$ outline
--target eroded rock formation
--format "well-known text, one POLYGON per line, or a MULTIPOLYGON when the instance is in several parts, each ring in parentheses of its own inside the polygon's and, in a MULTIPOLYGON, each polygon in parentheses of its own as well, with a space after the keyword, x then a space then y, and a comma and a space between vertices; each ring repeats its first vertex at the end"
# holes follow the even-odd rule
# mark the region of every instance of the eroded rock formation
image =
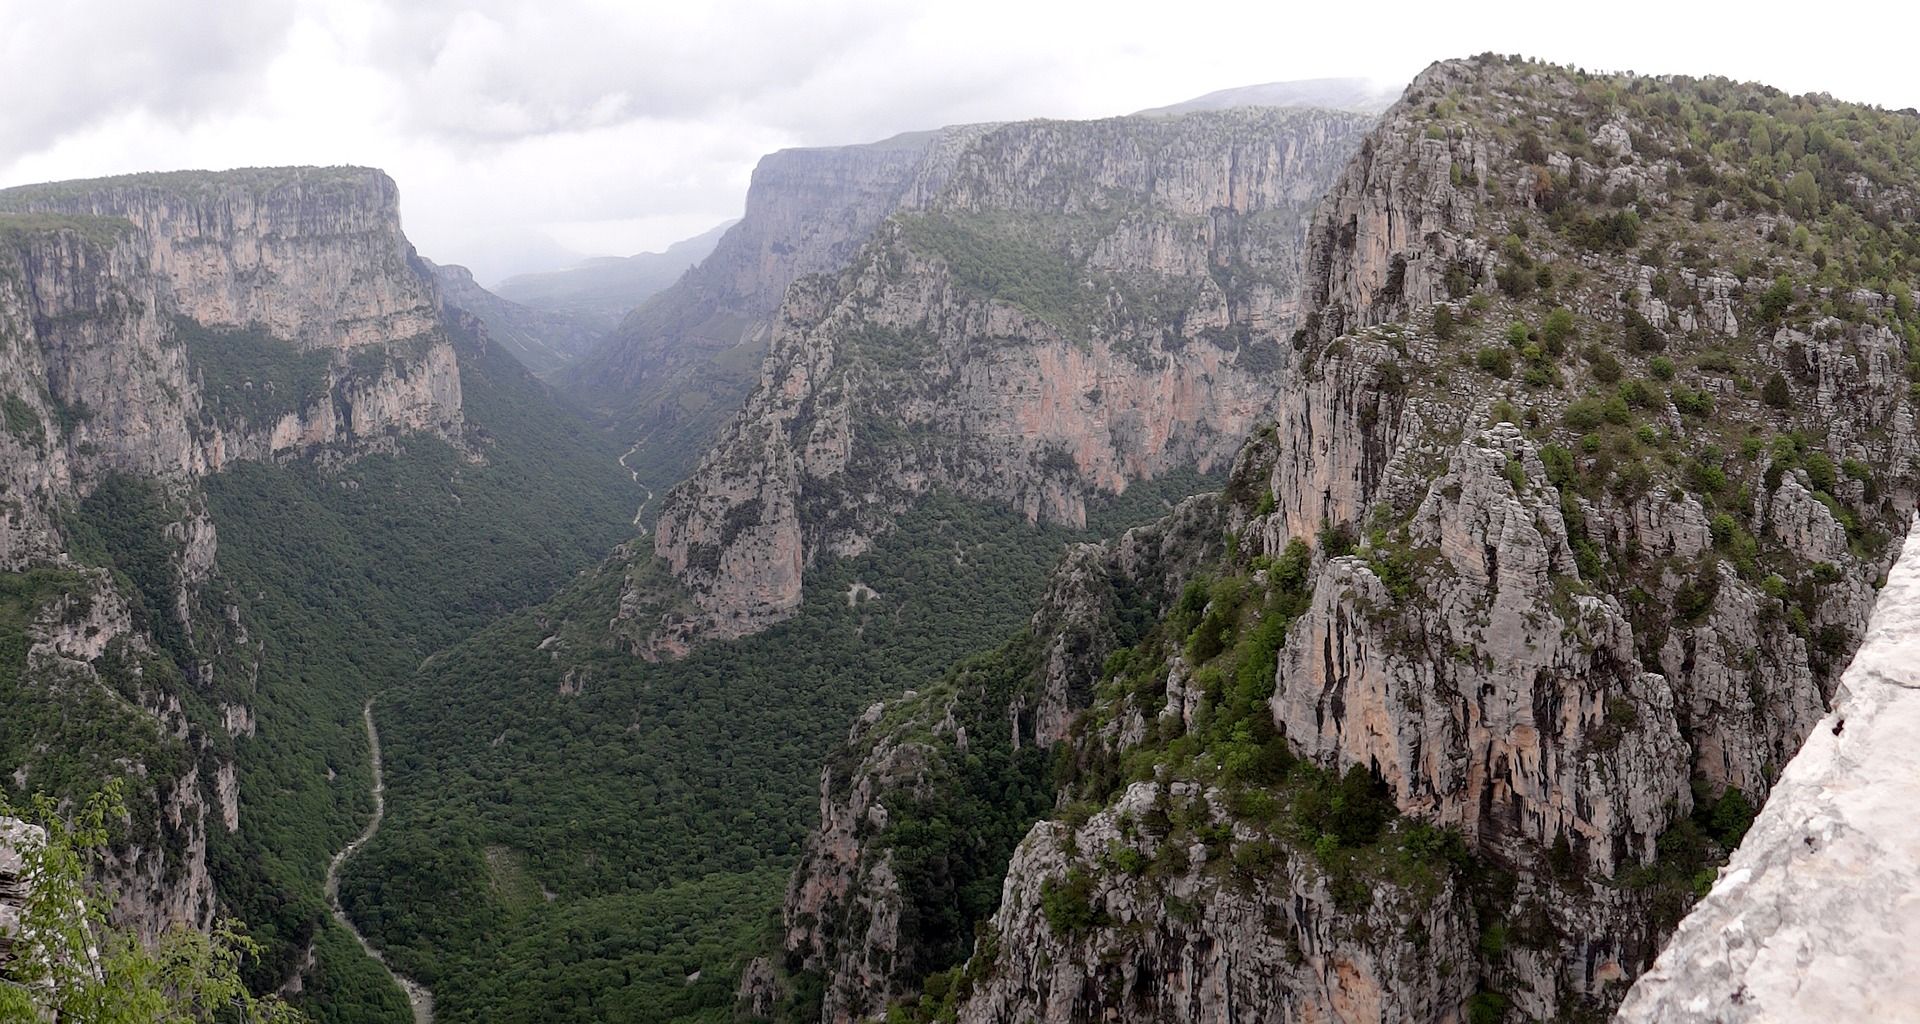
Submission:
POLYGON ((737 637, 763 628, 795 609, 811 561, 861 552, 912 500, 934 488, 1005 503, 1036 520, 1083 525, 1087 498, 1181 467, 1220 468, 1268 403, 1288 353, 1283 340, 1297 322, 1304 213, 1355 143, 1366 118, 1317 111, 1242 110, 1165 119, 1027 123, 978 130, 952 151, 940 186, 925 185, 837 277, 806 278, 788 290, 759 386, 691 480, 667 496, 655 548, 692 594, 698 613, 665 622, 656 646, 672 651, 701 636, 737 637))
MULTIPOLYGON (((1743 172, 1699 148, 1688 106, 1749 86, 1615 77, 1487 57, 1435 65, 1385 117, 1320 204, 1309 233, 1303 326, 1274 385, 1270 424, 1244 442, 1220 504, 1227 550, 1204 560, 1204 579, 1150 605, 1157 624, 1136 643, 1067 668, 1057 802, 1011 854, 999 905, 965 958, 918 991, 789 927, 790 974, 823 973, 834 1020, 870 1019, 882 1003, 968 1021, 1141 1019, 1434 1020, 1610 1015, 1765 799, 1792 799, 1781 771, 1812 732, 1809 765, 1837 765, 1823 715, 1913 510, 1912 298, 1828 283, 1777 210, 1728 202, 1717 189, 1743 172)), ((1826 946, 1798 928, 1764 938, 1785 911, 1741 908, 1735 890, 1778 885, 1788 828, 1814 828, 1846 850, 1872 848, 1842 820, 1869 808, 1799 799, 1773 818, 1773 853, 1743 853, 1701 925, 1674 948, 1673 970, 1714 962, 1691 982, 1653 981, 1629 1004, 1662 1020, 1762 969, 1776 993, 1802 979, 1781 961, 1826 946)), ((940 800, 938 773, 874 771, 850 785, 871 812, 940 800)), ((1883 175, 1832 200, 1902 224, 1912 208, 1912 181, 1883 175)), ((842 907, 912 906, 920 893, 852 873, 834 896, 842 907)), ((839 865, 878 862, 894 840, 882 828, 840 846, 839 865)), ((919 729, 922 763, 955 757, 957 736, 919 729)))

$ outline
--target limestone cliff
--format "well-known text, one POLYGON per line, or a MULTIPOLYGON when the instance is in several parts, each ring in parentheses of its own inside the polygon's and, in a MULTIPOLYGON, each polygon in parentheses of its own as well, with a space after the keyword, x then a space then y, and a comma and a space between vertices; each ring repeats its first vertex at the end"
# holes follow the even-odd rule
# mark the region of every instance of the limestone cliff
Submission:
POLYGON ((1368 124, 1364 117, 1313 111, 1257 110, 1093 122, 1035 122, 981 130, 953 152, 944 182, 885 224, 839 276, 806 278, 788 290, 759 386, 691 480, 667 496, 655 547, 693 595, 698 614, 666 623, 658 644, 671 651, 700 636, 737 636, 756 631, 793 611, 808 563, 862 551, 916 497, 936 488, 1010 504, 1034 520, 1083 525, 1087 498, 1184 466, 1221 467, 1271 398, 1298 310, 1298 260, 1306 211, 1368 124))
POLYGON ((889 213, 938 185, 954 145, 978 129, 957 128, 907 134, 868 145, 781 150, 764 158, 753 172, 743 218, 725 231, 709 254, 679 280, 627 315, 616 330, 560 378, 571 394, 614 417, 644 450, 648 484, 662 490, 683 478, 753 387, 760 362, 767 352, 774 314, 788 286, 805 274, 838 271, 889 213))
POLYGON ((374 442, 389 432, 425 430, 456 437, 460 426, 459 380, 452 346, 439 322, 439 300, 431 276, 400 231, 396 189, 386 174, 359 168, 295 168, 141 175, 0 190, 0 210, 17 212, 10 235, 23 240, 16 310, 47 336, 18 351, 29 360, 40 352, 42 384, 33 389, 83 421, 67 440, 74 449, 100 446, 85 428, 91 415, 150 417, 154 441, 143 445, 133 424, 105 422, 97 432, 111 443, 147 449, 127 454, 143 463, 113 469, 198 475, 231 460, 374 442), (127 376, 160 394, 128 397, 117 389, 127 376), (141 321, 103 328, 99 314, 141 321))
POLYGON ((241 829, 235 743, 249 734, 258 649, 244 625, 242 604, 217 571, 218 539, 196 481, 240 459, 354 456, 414 430, 459 440, 462 422, 459 370, 432 279, 400 232, 394 184, 380 172, 347 168, 164 174, 36 186, 0 191, 0 526, 0 621, 23 642, 0 647, 0 682, 12 717, 1 748, 9 792, 83 796, 110 776, 128 777, 131 820, 100 868, 98 881, 117 896, 111 916, 150 935, 174 924, 205 928, 215 913, 206 842, 211 829, 241 829))
POLYGON ((28 186, 0 191, 0 211, 119 217, 135 225, 154 273, 169 282, 175 312, 209 327, 257 328, 303 347, 344 349, 367 344, 385 344, 430 333, 436 328, 435 292, 430 278, 421 273, 400 227, 397 187, 386 174, 369 168, 262 168, 220 172, 185 171, 28 186))
MULTIPOLYGON (((1433 66, 1383 119, 1316 209, 1304 263, 1308 306, 1262 427, 1242 445, 1220 507, 1227 543, 1127 647, 1068 669, 1069 715, 1054 802, 1011 857, 998 906, 964 959, 907 994, 850 953, 786 963, 797 992, 819 971, 837 1019, 864 1019, 888 1001, 912 1018, 1007 1022, 1115 1019, 1418 1020, 1582 1018, 1610 1014, 1751 821, 1795 751, 1820 721, 1913 509, 1913 264, 1848 257, 1851 231, 1907 231, 1920 172, 1879 163, 1838 171, 1800 158, 1828 125, 1855 118, 1912 136, 1912 120, 1715 80, 1608 77, 1490 57, 1433 66), (1769 199, 1773 136, 1794 140, 1784 159, 1800 198, 1769 199), (1719 104, 1741 105, 1771 127, 1750 137, 1719 104), (878 977, 871 996, 831 995, 844 979, 878 977), (1751 164, 1702 143, 1735 133, 1751 164)), ((928 776, 877 771, 850 781, 868 809, 918 805, 928 776)), ((836 900, 848 907, 913 906, 913 885, 855 874, 836 900)), ((921 731, 924 762, 952 756, 959 740, 921 731)), ((875 864, 886 844, 872 839, 848 860, 875 864)), ((1687 949, 1715 951, 1704 926, 1687 949)))

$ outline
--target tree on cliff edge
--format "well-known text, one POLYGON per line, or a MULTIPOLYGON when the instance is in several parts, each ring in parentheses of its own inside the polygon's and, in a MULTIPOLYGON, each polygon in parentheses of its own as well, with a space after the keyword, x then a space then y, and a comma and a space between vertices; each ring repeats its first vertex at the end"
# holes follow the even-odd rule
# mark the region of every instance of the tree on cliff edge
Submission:
MULTIPOLYGON (((61 817, 50 798, 39 796, 20 822, 0 834, 0 839, 19 859, 18 887, 23 894, 17 927, 0 937, 0 1021, 46 1021, 79 1024, 194 1024, 216 1020, 264 1024, 295 1024, 304 1018, 276 998, 255 999, 239 977, 240 962, 258 949, 232 922, 220 921, 209 934, 178 927, 147 946, 132 931, 108 926, 105 903, 87 891, 84 882, 89 867, 107 842, 107 822, 126 816, 118 782, 90 798, 72 821, 61 817)), ((17 814, 0 800, 0 822, 17 814)))

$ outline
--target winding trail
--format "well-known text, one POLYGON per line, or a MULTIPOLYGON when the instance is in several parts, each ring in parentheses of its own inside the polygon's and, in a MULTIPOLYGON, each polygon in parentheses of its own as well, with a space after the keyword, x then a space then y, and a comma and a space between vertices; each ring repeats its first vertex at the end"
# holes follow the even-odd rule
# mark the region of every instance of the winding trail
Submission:
MULTIPOLYGON (((619 465, 628 472, 633 482, 639 485, 639 477, 637 471, 627 465, 627 458, 635 453, 644 445, 645 440, 635 442, 629 450, 618 458, 619 465)), ((654 493, 650 488, 640 485, 642 489, 646 491, 646 497, 639 506, 632 520, 632 525, 640 528, 644 534, 645 529, 641 524, 641 518, 647 505, 654 499, 654 493)))
POLYGON ((369 742, 374 812, 364 832, 335 854, 330 861, 325 880, 325 894, 334 918, 349 932, 367 954, 384 967, 405 992, 411 1007, 415 1024, 431 1024, 433 1017, 433 999, 430 991, 424 986, 399 974, 386 962, 384 957, 358 930, 345 912, 338 895, 341 868, 347 860, 374 837, 384 817, 384 780, 380 741, 371 711, 372 700, 363 707, 363 717, 369 742))

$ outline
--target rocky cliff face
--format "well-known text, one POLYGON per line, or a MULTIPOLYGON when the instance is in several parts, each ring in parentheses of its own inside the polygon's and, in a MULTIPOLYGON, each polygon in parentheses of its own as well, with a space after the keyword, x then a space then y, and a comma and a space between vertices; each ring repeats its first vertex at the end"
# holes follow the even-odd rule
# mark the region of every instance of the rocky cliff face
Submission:
POLYGON ((700 613, 667 625, 660 642, 669 650, 697 636, 738 636, 761 629, 794 609, 809 562, 860 551, 912 499, 935 488, 1006 503, 1036 520, 1084 525, 1086 499, 1183 466, 1221 467, 1271 397, 1297 311, 1303 213, 1359 137, 1365 118, 1320 112, 1267 110, 1086 123, 1031 123, 984 130, 955 151, 943 185, 926 187, 924 204, 888 222, 839 277, 805 279, 788 291, 758 389, 689 483, 668 495, 655 547, 692 593, 700 613))
POLYGON ((1911 811, 1920 725, 1912 668, 1920 631, 1920 533, 1913 533, 1882 588, 1865 637, 1841 680, 1830 712, 1811 730, 1806 743, 1787 765, 1751 830, 1700 904, 1687 916, 1659 958, 1628 994, 1617 1020, 1624 1022, 1895 1019, 1920 1002, 1913 966, 1917 920, 1904 910, 1920 892, 1920 870, 1911 811))
POLYGON ((647 454, 648 475, 661 490, 683 478, 754 385, 758 366, 767 351, 774 315, 788 286, 803 275, 839 270, 889 213, 938 186, 956 144, 979 129, 958 128, 909 134, 869 145, 785 150, 766 156, 753 173, 743 218, 722 235, 711 252, 674 285, 649 299, 562 379, 569 392, 619 419, 647 454))
POLYGON ((400 229, 397 188, 386 174, 367 168, 271 168, 218 172, 178 172, 28 186, 0 191, 0 209, 22 212, 115 217, 132 222, 145 245, 151 269, 170 285, 174 311, 209 327, 255 328, 305 347, 348 348, 418 337, 436 330, 435 293, 400 229))
MULTIPOLYGON (((1276 386, 1270 425, 1245 442, 1221 502, 1228 545, 1131 646, 1068 670, 1068 756, 1053 820, 1036 823, 1011 858, 999 904, 964 963, 912 993, 877 989, 915 1018, 983 1021, 1131 1019, 1494 1020, 1611 1014, 1821 717, 1912 512, 1912 399, 1905 373, 1917 329, 1906 262, 1863 262, 1836 223, 1875 222, 1910 231, 1914 170, 1865 161, 1844 172, 1801 158, 1834 124, 1856 118, 1909 138, 1920 125, 1819 100, 1800 109, 1778 94, 1725 82, 1594 77, 1536 64, 1484 58, 1434 66, 1386 116, 1317 209, 1305 264, 1310 310, 1276 386), (1702 140, 1730 137, 1785 173, 1702 148, 1702 140), (1809 168, 1793 202, 1768 197, 1796 168, 1809 168), (1856 287, 1878 272, 1902 283, 1877 292, 1856 287), (1768 131, 1723 113, 1743 102, 1768 131)), ((917 894, 851 883, 846 906, 912 905, 917 894)), ((877 772, 868 808, 923 799, 877 772)), ((840 998, 839 1020, 873 1016, 878 1002, 840 998)), ((788 970, 850 976, 832 957, 788 970)))
POLYGON ((22 924, 22 918, 28 893, 25 860, 21 851, 45 842, 44 830, 15 818, 0 818, 0 966, 4 966, 10 958, 11 951, 22 924))
POLYGON ((19 392, 21 402, 41 394, 84 421, 106 415, 93 437, 68 429, 69 447, 98 449, 101 439, 125 449, 113 470, 196 475, 236 458, 258 458, 334 445, 365 445, 390 432, 427 430, 456 437, 460 423, 458 374, 452 347, 441 327, 435 284, 400 232, 396 189, 384 173, 358 168, 297 168, 146 175, 25 187, 0 191, 0 211, 11 211, 21 271, 14 301, 22 338, 39 341, 16 349, 22 359, 41 359, 39 386, 19 392), (129 396, 118 388, 130 376, 148 393, 129 396))
MULTIPOLYGON (((1201 560, 1219 554, 1221 507, 1210 495, 1189 500, 1163 522, 1133 530, 1106 544, 1073 548, 1052 577, 1027 634, 993 660, 936 687, 872 706, 853 726, 845 750, 821 773, 821 823, 809 838, 783 904, 784 958, 791 972, 821 977, 823 1020, 857 1020, 883 1013, 890 1001, 908 993, 950 954, 916 923, 930 908, 955 899, 956 882, 936 893, 908 892, 899 875, 895 826, 950 789, 956 768, 970 759, 996 758, 1032 776, 1045 766, 1045 753, 1091 696, 1083 690, 1112 651, 1133 642, 1140 617, 1169 603, 1201 560)), ((1019 834, 982 838, 964 854, 974 867, 996 880, 1019 834)), ((757 983, 765 990, 775 986, 764 968, 757 983)), ((963 928, 944 941, 971 940, 963 928)), ((1011 787, 994 798, 1014 800, 1011 787)))
POLYGON ((0 191, 0 396, 7 428, 0 435, 0 570, 6 570, 5 621, 23 628, 26 641, 0 663, 0 684, 21 728, 6 733, 7 784, 15 794, 84 795, 109 776, 131 776, 132 825, 102 865, 99 881, 118 894, 112 917, 151 935, 175 924, 204 929, 215 913, 206 855, 209 830, 241 828, 234 742, 248 730, 256 650, 217 566, 217 537, 195 481, 235 461, 312 454, 349 457, 420 430, 458 440, 461 424, 459 370, 432 280, 400 232, 394 185, 376 170, 287 169, 150 175, 0 191))

